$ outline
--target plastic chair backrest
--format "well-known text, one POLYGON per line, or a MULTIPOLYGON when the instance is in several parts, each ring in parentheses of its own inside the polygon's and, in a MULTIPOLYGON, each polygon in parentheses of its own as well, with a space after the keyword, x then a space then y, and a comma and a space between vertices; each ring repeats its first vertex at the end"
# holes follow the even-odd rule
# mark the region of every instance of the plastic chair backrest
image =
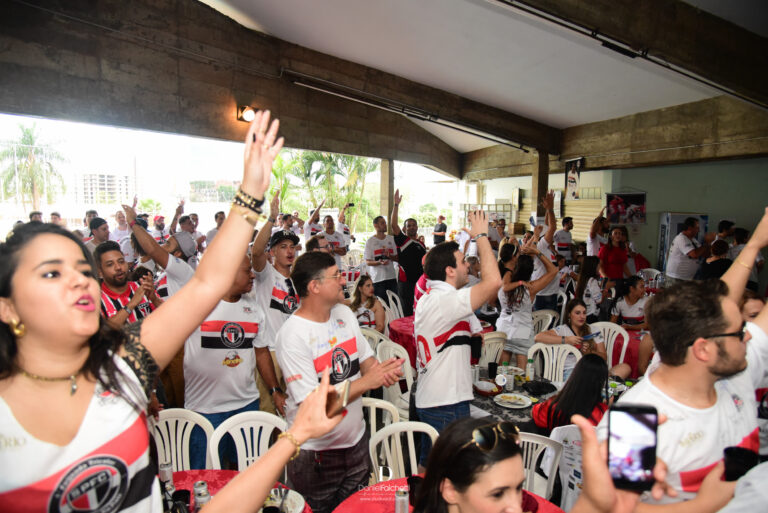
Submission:
POLYGON ((494 331, 483 334, 483 343, 482 350, 478 365, 483 366, 487 366, 489 362, 498 362, 500 355, 502 354, 504 345, 507 339, 505 333, 503 332, 494 331))
POLYGON ((557 295, 558 297, 557 302, 560 311, 559 315, 559 319, 560 323, 564 323, 566 314, 566 307, 570 296, 566 288, 566 291, 558 291, 557 295))
MULTIPOLYGON (((433 445, 439 436, 437 430, 428 424, 420 422, 397 422, 385 427, 377 432, 371 439, 369 445, 369 452, 372 464, 376 470, 382 464, 391 470, 389 479, 405 478, 418 472, 418 457, 414 437, 414 433, 425 433, 431 438, 433 445), (408 461, 405 460, 401 435, 405 435, 408 461), (381 453, 383 457, 383 463, 378 460, 377 453, 381 453), (382 444, 382 451, 378 450, 378 444, 382 444)), ((377 481, 380 477, 379 473, 374 470, 374 474, 377 481)))
POLYGON ((399 296, 392 291, 387 289, 386 293, 390 308, 396 316, 395 318, 400 318, 404 317, 402 306, 399 296))
POLYGON ((553 454, 550 466, 543 468, 545 474, 548 476, 547 481, 546 492, 544 498, 548 500, 551 496, 555 482, 556 470, 559 464, 563 448, 562 444, 547 437, 530 433, 520 432, 520 444, 523 454, 523 462, 525 473, 525 479, 523 483, 523 488, 530 492, 534 492, 533 486, 536 473, 536 465, 540 455, 548 448, 552 448, 553 454))
POLYGON ((573 346, 566 344, 552 344, 536 343, 528 350, 528 359, 534 359, 537 352, 542 352, 544 366, 542 376, 551 381, 561 382, 564 381, 564 368, 567 357, 570 354, 574 355, 577 362, 582 356, 581 352, 573 346))
POLYGON ((396 312, 389 306, 388 302, 383 300, 382 298, 377 296, 378 301, 381 303, 385 311, 386 316, 385 321, 385 334, 389 334, 389 323, 394 320, 398 318, 396 312))
POLYGON ((607 361, 609 369, 615 365, 624 362, 628 345, 630 339, 627 331, 617 324, 609 322, 597 322, 590 325, 591 332, 600 331, 603 337, 606 347, 607 357, 607 361), (617 362, 613 364, 613 356, 615 349, 615 345, 616 341, 619 336, 623 337, 623 342, 619 358, 617 362))
POLYGON ((645 282, 649 281, 658 277, 661 273, 660 271, 652 268, 645 268, 637 271, 636 275, 641 277, 645 282))
MULTIPOLYGON (((159 418, 154 424, 152 432, 157 448, 159 463, 168 462, 172 463, 174 471, 190 470, 189 443, 192 430, 195 426, 201 427, 205 433, 206 439, 206 449, 214 431, 212 424, 203 416, 193 411, 180 408, 172 408, 159 411, 159 418)), ((211 468, 211 462, 210 453, 206 450, 206 468, 211 468)))
MULTIPOLYGON (((549 438, 562 444, 563 448, 558 471, 562 485, 562 491, 560 507, 565 511, 570 511, 580 494, 582 481, 582 457, 581 436, 579 428, 573 424, 553 428, 549 438)), ((542 468, 552 468, 551 460, 554 456, 554 451, 548 448, 542 462, 542 468)))
POLYGON ((399 382, 383 389, 383 399, 393 404, 398 410, 401 419, 408 420, 409 416, 410 391, 413 384, 413 371, 410 364, 410 359, 407 350, 398 344, 390 340, 386 340, 378 344, 376 355, 379 361, 384 361, 393 357, 404 359, 402 367, 405 381, 407 388, 405 392, 401 392, 400 386, 399 382))
POLYGON ((533 321, 533 331, 535 335, 544 331, 548 330, 557 312, 550 310, 539 310, 532 313, 533 321))
POLYGON ((270 413, 259 411, 251 411, 237 414, 222 422, 215 430, 210 439, 209 448, 213 469, 221 469, 221 463, 219 459, 219 444, 224 434, 229 433, 234 440, 237 456, 238 470, 243 471, 269 449, 272 436, 274 430, 285 431, 287 427, 286 421, 270 413))
POLYGON ((370 436, 371 439, 379 429, 400 421, 399 413, 395 405, 385 400, 366 397, 362 397, 362 404, 365 417, 368 421, 370 436), (377 413, 377 410, 381 412, 380 417, 377 413))

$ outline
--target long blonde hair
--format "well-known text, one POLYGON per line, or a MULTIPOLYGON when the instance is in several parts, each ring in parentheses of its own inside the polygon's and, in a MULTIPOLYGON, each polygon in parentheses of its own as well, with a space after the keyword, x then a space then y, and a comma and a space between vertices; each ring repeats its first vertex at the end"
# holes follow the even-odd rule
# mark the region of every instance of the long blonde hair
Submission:
MULTIPOLYGON (((354 313, 363 303, 362 292, 362 288, 371 277, 367 274, 361 274, 357 281, 356 281, 352 296, 352 301, 350 307, 354 313)), ((365 301, 364 306, 369 309, 373 307, 376 299, 374 294, 365 301)))

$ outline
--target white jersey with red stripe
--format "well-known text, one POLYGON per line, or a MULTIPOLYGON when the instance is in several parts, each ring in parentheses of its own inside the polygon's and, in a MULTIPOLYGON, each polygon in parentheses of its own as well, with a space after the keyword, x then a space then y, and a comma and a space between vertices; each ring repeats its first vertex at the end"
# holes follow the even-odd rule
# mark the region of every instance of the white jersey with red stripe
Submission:
POLYGON ((341 233, 344 239, 344 245, 349 247, 351 240, 351 232, 349 226, 343 223, 339 222, 336 225, 337 230, 341 233))
POLYGON ((587 250, 587 256, 598 256, 599 251, 602 246, 606 245, 608 241, 607 237, 598 234, 593 238, 588 235, 586 240, 587 250))
MULTIPOLYGON (((336 231, 331 234, 324 232, 323 233, 327 242, 331 245, 334 250, 341 248, 345 248, 346 246, 345 240, 343 234, 337 231, 336 231)), ((342 267, 342 263, 341 256, 334 252, 333 255, 336 261, 336 265, 340 270, 342 267)))
MULTIPOLYGON (((748 323, 747 327, 753 338, 746 344, 747 369, 739 374, 717 381, 714 386, 717 396, 716 404, 707 408, 694 408, 678 402, 655 386, 651 367, 643 380, 622 395, 618 402, 650 404, 656 407, 659 413, 667 415, 668 421, 658 427, 657 455, 668 465, 667 482, 676 488, 679 494, 677 499, 666 498, 666 503, 691 499, 698 490, 704 477, 722 459, 724 447, 739 446, 755 451, 760 447, 756 411, 755 391, 768 367, 768 336, 756 324, 748 323)), ((607 438, 607 415, 597 427, 600 440, 607 438)))
POLYGON ((160 274, 155 282, 156 294, 164 301, 179 291, 193 276, 195 271, 191 266, 177 257, 169 256, 168 262, 165 272, 160 274))
MULTIPOLYGON (((360 330, 356 318, 351 309, 340 303, 331 309, 328 322, 316 322, 294 315, 287 320, 277 334, 276 356, 287 385, 288 398, 286 404, 286 414, 289 426, 293 423, 299 405, 317 386, 325 368, 330 367, 330 384, 335 385, 346 380, 354 381, 361 377, 360 364, 375 355, 360 330)), ((318 451, 351 447, 360 441, 365 429, 362 410, 362 399, 358 398, 347 405, 347 414, 339 425, 322 437, 309 440, 302 445, 303 449, 318 451)))
POLYGON ((307 241, 313 236, 323 231, 323 226, 317 223, 306 222, 304 226, 304 232, 305 240, 307 241))
POLYGON ((373 235, 366 242, 364 252, 364 256, 365 260, 382 261, 384 265, 369 266, 369 270, 373 283, 377 283, 396 278, 396 275, 392 257, 397 255, 397 248, 393 236, 387 234, 382 240, 373 235))
POLYGON ((642 324, 645 320, 644 310, 647 299, 647 297, 643 296, 638 301, 631 305, 628 304, 625 297, 620 298, 612 309, 612 315, 615 315, 619 317, 619 324, 637 325, 642 324))
POLYGON ((255 273, 255 292, 258 298, 260 306, 265 315, 264 337, 260 341, 259 347, 268 346, 271 351, 275 351, 277 333, 285 322, 298 307, 300 299, 290 278, 283 276, 271 263, 267 262, 263 270, 255 273))
MULTIPOLYGON (((97 384, 80 428, 72 441, 63 447, 37 439, 26 431, 18 422, 5 401, 0 399, 0 511, 6 513, 59 512, 64 513, 87 512, 162 512, 160 488, 149 455, 149 435, 145 414, 134 410, 128 402, 97 384)), ((121 357, 112 356, 120 369, 137 393, 128 392, 143 410, 148 402, 143 394, 138 378, 121 357)))
POLYGON ((555 232, 553 239, 557 253, 564 256, 568 262, 572 257, 571 252, 572 236, 571 232, 562 229, 555 232))
POLYGON ((255 296, 252 292, 242 296, 238 302, 230 303, 222 300, 186 341, 184 352, 185 408, 202 413, 216 413, 232 411, 243 407, 259 398, 259 393, 254 374, 256 367, 255 347, 259 347, 260 326, 265 318, 255 296))
POLYGON ((468 339, 472 331, 471 325, 473 314, 470 298, 470 288, 456 289, 445 281, 430 281, 428 291, 421 297, 415 310, 414 330, 417 348, 417 370, 419 375, 415 398, 417 408, 427 408, 453 404, 473 398, 469 345, 452 345, 443 349, 443 345, 453 339, 468 339))
POLYGON ((150 233, 158 244, 162 245, 165 244, 170 237, 169 228, 166 227, 162 230, 154 229, 151 230, 150 233))
POLYGON ((376 329, 376 323, 375 314, 373 310, 361 305, 355 312, 358 322, 359 326, 369 328, 376 329))

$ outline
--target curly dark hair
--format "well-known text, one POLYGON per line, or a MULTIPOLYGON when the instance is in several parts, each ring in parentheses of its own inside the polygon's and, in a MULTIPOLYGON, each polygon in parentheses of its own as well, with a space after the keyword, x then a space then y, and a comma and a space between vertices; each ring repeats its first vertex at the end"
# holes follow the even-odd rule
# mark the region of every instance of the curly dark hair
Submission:
MULTIPOLYGON (((108 326, 101 316, 99 330, 88 339, 89 355, 80 371, 88 378, 95 379, 106 389, 122 397, 137 410, 141 409, 131 397, 136 391, 128 389, 122 372, 117 366, 112 355, 117 353, 126 340, 125 334, 108 326)), ((89 262, 94 276, 97 276, 93 257, 76 235, 57 225, 48 223, 28 223, 17 227, 11 232, 5 242, 0 245, 0 297, 10 298, 12 293, 11 283, 19 262, 19 254, 27 245, 37 237, 44 234, 58 235, 71 240, 78 245, 85 259, 89 262)), ((0 320, 0 379, 5 379, 17 373, 16 359, 18 351, 16 339, 8 325, 0 320)))

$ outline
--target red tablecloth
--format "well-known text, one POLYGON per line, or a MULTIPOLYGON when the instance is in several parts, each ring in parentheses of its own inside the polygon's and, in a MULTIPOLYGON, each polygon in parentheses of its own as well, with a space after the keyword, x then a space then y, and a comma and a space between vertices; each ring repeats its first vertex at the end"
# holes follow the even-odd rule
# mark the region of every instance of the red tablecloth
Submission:
MULTIPOLYGON (((368 487, 350 496, 335 509, 333 513, 393 513, 395 510, 395 492, 401 488, 407 488, 407 479, 403 478, 389 481, 385 481, 368 487)), ((563 513, 562 509, 540 497, 529 492, 525 492, 532 496, 536 501, 538 505, 537 513, 563 513)), ((413 511, 410 507, 408 511, 413 511)))
MULTIPOLYGON (((207 482, 209 493, 213 496, 238 474, 238 471, 232 470, 224 470, 207 469, 203 470, 198 470, 178 471, 173 473, 174 487, 178 490, 184 489, 189 490, 192 496, 190 506, 194 509, 194 495, 193 488, 195 482, 202 480, 207 482)), ((312 513, 312 509, 307 502, 302 513, 312 513)), ((283 487, 286 487, 279 483, 275 483, 283 487)))
MULTIPOLYGON (((638 355, 639 345, 642 337, 639 331, 627 330, 630 338, 625 357, 624 362, 630 365, 632 369, 632 372, 629 377, 634 378, 638 378, 638 365, 639 353, 638 355)), ((616 339, 613 354, 612 366, 618 364, 624 342, 623 340, 623 336, 619 335, 616 339)))
MULTIPOLYGON (((416 358, 417 352, 416 343, 414 335, 414 316, 404 317, 391 321, 389 325, 389 337, 391 340, 405 348, 408 353, 412 368, 416 368, 416 358)), ((483 329, 483 333, 491 332, 495 329, 491 326, 483 329)))

